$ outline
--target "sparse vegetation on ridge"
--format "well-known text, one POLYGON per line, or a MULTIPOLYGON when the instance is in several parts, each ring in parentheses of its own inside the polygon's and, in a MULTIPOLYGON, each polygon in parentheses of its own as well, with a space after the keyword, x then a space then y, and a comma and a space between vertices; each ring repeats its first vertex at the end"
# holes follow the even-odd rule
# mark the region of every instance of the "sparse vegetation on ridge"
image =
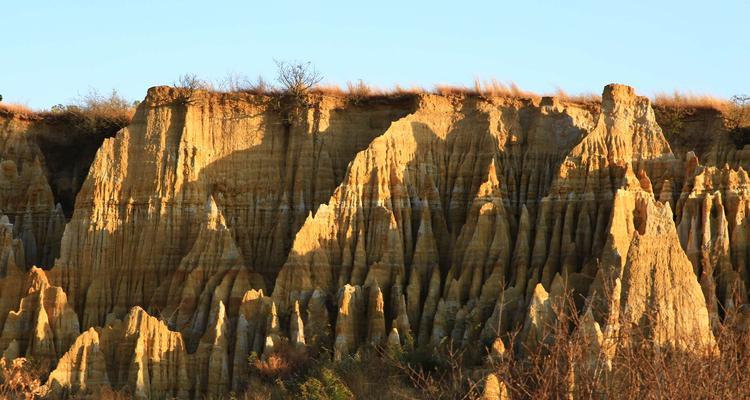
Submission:
POLYGON ((66 121, 77 127, 87 131, 96 131, 102 124, 107 125, 114 124, 123 127, 129 122, 133 115, 138 102, 130 102, 123 98, 115 89, 108 94, 102 94, 95 90, 92 90, 67 104, 58 104, 47 110, 36 111, 24 105, 1 102, 0 107, 0 112, 9 115, 16 115, 26 118, 41 120, 46 122, 57 123, 66 121))
MULTIPOLYGON (((245 93, 261 95, 274 95, 291 94, 295 96, 314 94, 345 97, 355 100, 361 100, 371 97, 383 97, 404 95, 427 94, 499 97, 537 100, 544 96, 550 96, 566 102, 586 104, 599 103, 602 97, 595 93, 571 94, 559 88, 550 93, 538 93, 523 89, 513 81, 503 82, 496 79, 475 79, 472 86, 443 84, 436 84, 430 89, 416 85, 406 86, 398 85, 388 88, 373 86, 360 79, 346 82, 345 87, 332 83, 323 83, 323 75, 309 62, 289 61, 276 61, 278 74, 275 84, 260 76, 253 80, 244 75, 233 72, 214 85, 193 75, 185 75, 172 85, 179 88, 198 89, 228 93, 245 93), (198 85, 190 84, 198 81, 198 85)), ((724 112, 737 105, 735 99, 725 99, 708 95, 698 95, 676 91, 672 93, 659 93, 651 99, 654 105, 658 107, 689 109, 713 109, 724 112)))
POLYGON ((21 104, 2 102, 0 102, 0 113, 10 114, 25 115, 32 115, 36 113, 29 107, 25 105, 21 104))

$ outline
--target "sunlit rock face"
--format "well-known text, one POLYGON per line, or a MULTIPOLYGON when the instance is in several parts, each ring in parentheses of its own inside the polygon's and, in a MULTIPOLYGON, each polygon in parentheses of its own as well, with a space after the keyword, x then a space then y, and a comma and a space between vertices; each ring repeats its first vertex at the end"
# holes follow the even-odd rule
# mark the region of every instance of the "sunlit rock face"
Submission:
MULTIPOLYGON (((166 87, 151 88, 129 126, 103 143, 77 198, 73 217, 63 228, 46 228, 58 238, 58 253, 29 245, 39 228, 22 218, 0 220, 0 344, 6 357, 44 357, 55 361, 45 388, 49 394, 127 387, 140 398, 221 396, 244 388, 252 373, 247 358, 263 360, 289 347, 340 360, 364 347, 491 347, 496 354, 508 332, 518 331, 517 355, 533 351, 559 317, 559 303, 569 294, 576 300, 562 311, 581 314, 583 334, 593 338, 591 351, 608 355, 636 339, 621 339, 626 331, 659 347, 702 352, 716 349, 711 327, 720 320, 722 308, 747 302, 749 228, 748 178, 741 153, 719 155, 722 144, 702 146, 706 166, 693 154, 673 154, 670 139, 682 149, 687 145, 663 134, 649 101, 624 85, 607 85, 600 104, 577 104, 554 98, 526 99, 424 94, 356 101, 319 95, 291 106, 269 96, 188 92, 166 87), (54 258, 51 270, 28 269, 28 256, 54 258), (710 157, 735 160, 729 165, 711 165, 710 157)), ((507 391, 494 377, 488 377, 485 392, 494 399, 507 391)))

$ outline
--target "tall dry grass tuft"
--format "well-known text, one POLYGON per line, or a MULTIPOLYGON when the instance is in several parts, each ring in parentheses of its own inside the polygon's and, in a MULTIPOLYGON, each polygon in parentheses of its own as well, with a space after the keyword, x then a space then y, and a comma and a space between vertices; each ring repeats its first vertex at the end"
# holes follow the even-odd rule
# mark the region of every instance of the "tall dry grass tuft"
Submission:
POLYGON ((601 103, 601 95, 594 93, 585 93, 573 95, 568 93, 562 89, 558 87, 554 94, 555 97, 563 101, 586 104, 591 103, 601 103))
POLYGON ((269 381, 277 379, 286 379, 303 369, 310 360, 308 355, 306 349, 296 347, 288 343, 284 342, 277 345, 273 353, 263 358, 252 355, 248 361, 252 369, 259 375, 269 381))
POLYGON ((499 81, 493 78, 489 80, 483 80, 475 79, 473 89, 475 93, 490 97, 528 98, 532 99, 536 99, 540 97, 539 95, 528 91, 522 90, 518 85, 513 82, 505 83, 499 81))
POLYGON ((0 112, 11 114, 27 115, 31 115, 35 113, 31 108, 25 105, 21 104, 2 102, 0 102, 0 112))
POLYGON ((723 112, 730 104, 729 100, 709 95, 702 95, 677 91, 672 92, 674 93, 659 93, 654 96, 653 103, 658 106, 667 107, 690 108, 694 108, 715 109, 723 112))
POLYGON ((354 83, 352 82, 347 82, 347 94, 352 97, 357 98, 363 98, 375 95, 377 91, 361 79, 354 83))

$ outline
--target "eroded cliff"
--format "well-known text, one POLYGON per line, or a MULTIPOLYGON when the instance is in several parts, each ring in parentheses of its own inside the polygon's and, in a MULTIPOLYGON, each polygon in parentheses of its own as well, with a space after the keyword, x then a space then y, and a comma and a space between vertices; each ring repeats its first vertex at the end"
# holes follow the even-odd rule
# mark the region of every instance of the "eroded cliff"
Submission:
MULTIPOLYGON (((608 354, 637 340, 689 352, 715 352, 713 330, 725 308, 747 303, 749 209, 746 150, 731 147, 720 123, 689 126, 713 132, 710 143, 691 142, 692 134, 664 134, 649 100, 625 85, 608 85, 599 105, 573 103, 554 98, 527 99, 425 94, 353 102, 339 97, 315 96, 291 108, 271 96, 186 92, 166 87, 151 88, 129 126, 102 144, 78 195, 74 213, 64 229, 33 150, 11 151, 6 143, 3 170, 8 182, 3 211, 16 217, 3 223, 0 317, 0 344, 6 357, 49 358, 48 394, 128 387, 139 397, 220 395, 243 389, 252 375, 247 360, 254 354, 263 359, 289 346, 341 359, 363 347, 496 346, 512 332, 520 332, 514 351, 521 355, 538 345, 557 318, 555 302, 571 294, 575 304, 564 312, 583 315, 587 334, 597 339, 594 351, 608 354), (54 258, 54 267, 46 271, 26 268, 54 258), (36 225, 29 224, 28 213, 40 216, 36 225), (698 143, 697 154, 682 152, 698 143), (636 333, 626 340, 620 332, 636 333)), ((492 374, 486 379, 493 393, 505 392, 492 374)))

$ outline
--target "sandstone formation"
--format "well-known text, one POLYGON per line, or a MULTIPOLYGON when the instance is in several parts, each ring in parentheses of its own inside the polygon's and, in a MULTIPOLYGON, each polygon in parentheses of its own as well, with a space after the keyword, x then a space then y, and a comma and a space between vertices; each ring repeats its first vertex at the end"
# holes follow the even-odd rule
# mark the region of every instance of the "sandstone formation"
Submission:
MULTIPOLYGON (((55 207, 39 153, 15 134, 17 121, 3 125, 0 207, 8 216, 0 219, 0 347, 5 356, 49 359, 53 368, 45 387, 49 395, 127 388, 141 398, 222 396, 243 390, 254 372, 248 360, 267 360, 276 353, 291 350, 341 360, 365 348, 408 349, 447 346, 489 350, 488 367, 512 352, 519 357, 542 348, 565 316, 580 316, 579 334, 588 339, 591 357, 577 369, 607 366, 619 347, 638 344, 702 353, 716 350, 713 330, 726 309, 746 304, 750 253, 750 194, 746 169, 750 156, 728 146, 722 126, 714 122, 689 128, 716 131, 715 139, 686 154, 692 136, 664 132, 649 101, 624 85, 607 85, 600 104, 578 104, 549 97, 534 99, 422 94, 358 102, 318 95, 290 107, 269 96, 151 88, 130 125, 102 144, 77 197, 72 218, 64 225, 63 210, 55 207), (519 332, 515 346, 506 348, 510 332, 519 332)), ((485 398, 508 398, 508 389, 498 375, 488 374, 482 385, 485 398)))
POLYGON ((148 315, 142 308, 134 307, 123 320, 118 320, 102 328, 91 328, 82 334, 62 357, 57 367, 50 375, 47 385, 52 395, 58 395, 64 392, 99 388, 104 385, 110 385, 117 389, 127 385, 138 398, 188 397, 193 384, 188 375, 190 360, 185 350, 184 343, 180 334, 168 330, 167 326, 156 318, 148 315))
POLYGON ((20 266, 26 269, 34 265, 51 267, 54 261, 59 255, 60 240, 65 224, 65 219, 60 205, 56 205, 45 171, 43 154, 31 137, 31 123, 23 118, 10 117, 12 118, 0 118, 0 211, 7 216, 13 224, 14 236, 22 240, 24 248, 25 262, 20 266))
POLYGON ((711 350, 715 345, 710 323, 706 299, 690 262, 680 244, 669 203, 660 203, 639 186, 629 190, 621 189, 617 192, 613 209, 608 242, 602 255, 603 266, 597 281, 591 289, 607 296, 620 295, 614 302, 617 306, 609 308, 608 325, 616 321, 621 336, 629 337, 634 341, 648 341, 660 346, 689 351, 711 350))

